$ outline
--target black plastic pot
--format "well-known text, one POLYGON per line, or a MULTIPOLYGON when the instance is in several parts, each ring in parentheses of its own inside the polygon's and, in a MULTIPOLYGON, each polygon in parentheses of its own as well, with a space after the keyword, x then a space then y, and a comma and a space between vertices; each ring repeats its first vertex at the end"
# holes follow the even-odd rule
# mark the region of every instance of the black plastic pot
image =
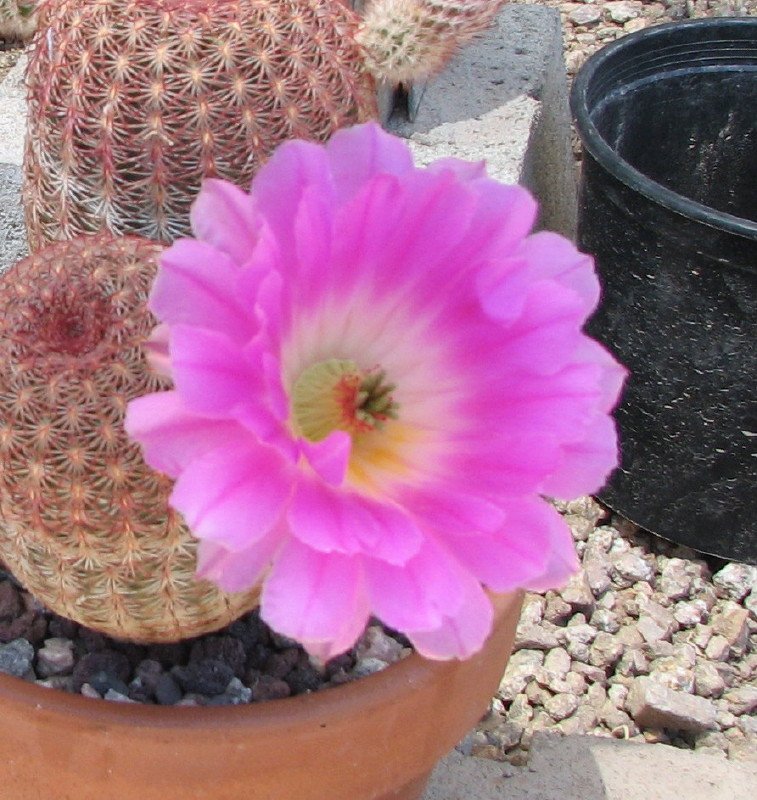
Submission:
POLYGON ((629 35, 599 51, 581 69, 572 88, 571 106, 584 148, 579 204, 579 246, 595 256, 604 288, 603 304, 588 327, 632 371, 617 417, 622 437, 622 464, 601 497, 612 507, 645 528, 675 542, 730 559, 757 562, 757 138, 757 18, 718 18, 660 25, 629 35))

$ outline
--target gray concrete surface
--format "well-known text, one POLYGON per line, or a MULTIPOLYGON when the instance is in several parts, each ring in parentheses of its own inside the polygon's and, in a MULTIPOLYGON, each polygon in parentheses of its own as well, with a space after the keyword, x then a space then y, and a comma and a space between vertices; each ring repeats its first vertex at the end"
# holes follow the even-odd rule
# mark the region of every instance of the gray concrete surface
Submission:
POLYGON ((23 75, 27 59, 21 58, 0 84, 0 274, 9 266, 27 253, 27 247, 20 200, 21 180, 21 170, 25 121, 25 94, 23 84, 23 75))
MULTIPOLYGON (((421 99, 414 122, 393 118, 389 128, 409 139, 420 164, 449 154, 474 160, 487 159, 490 175, 506 182, 519 182, 530 188, 539 199, 542 210, 540 225, 572 236, 575 228, 575 178, 569 138, 569 122, 559 14, 551 8, 518 5, 504 8, 492 30, 464 49, 445 73, 424 87, 415 87, 415 95, 421 99)), ((23 63, 19 63, 0 85, 0 273, 26 252, 19 200, 20 175, 25 119, 23 63)))
POLYGON ((559 14, 555 9, 538 6, 513 5, 504 7, 492 29, 462 51, 445 72, 426 86, 416 88, 423 93, 415 120, 411 122, 392 120, 389 128, 410 138, 418 158, 424 163, 444 155, 453 155, 474 160, 486 158, 491 176, 504 181, 521 183, 533 191, 541 204, 540 226, 572 236, 575 232, 576 210, 576 173, 570 145, 570 116, 567 98, 567 85, 562 52, 562 32, 559 14))
POLYGON ((518 767, 452 752, 435 770, 423 800, 753 800, 757 793, 757 762, 727 760, 723 758, 686 751, 662 744, 643 744, 589 736, 559 736, 543 733, 535 735, 528 766, 518 767))

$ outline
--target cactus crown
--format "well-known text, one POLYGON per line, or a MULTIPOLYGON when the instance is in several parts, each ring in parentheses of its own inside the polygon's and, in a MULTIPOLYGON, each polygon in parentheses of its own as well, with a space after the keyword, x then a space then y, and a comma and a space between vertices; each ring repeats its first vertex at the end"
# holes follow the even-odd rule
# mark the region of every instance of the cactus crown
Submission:
POLYGON ((119 239, 104 235, 57 243, 16 264, 0 282, 0 489, 0 558, 24 585, 53 610, 111 635, 143 641, 172 640, 217 629, 256 604, 257 591, 231 597, 206 582, 194 580, 196 545, 180 517, 167 505, 172 483, 146 466, 139 446, 128 439, 122 424, 127 401, 170 386, 147 367, 141 346, 156 323, 146 304, 161 246, 135 237, 119 239))
POLYGON ((373 0, 366 8, 357 37, 366 52, 366 64, 376 78, 395 84, 424 80, 441 71, 455 52, 473 36, 487 28, 505 0, 373 0))

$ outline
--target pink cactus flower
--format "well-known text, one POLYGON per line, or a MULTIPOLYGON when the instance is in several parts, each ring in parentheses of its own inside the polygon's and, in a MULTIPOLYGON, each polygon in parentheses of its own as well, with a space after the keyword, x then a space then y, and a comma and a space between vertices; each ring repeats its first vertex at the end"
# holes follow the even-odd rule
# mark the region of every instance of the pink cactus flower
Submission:
POLYGON ((231 592, 262 581, 261 614, 270 625, 324 660, 351 648, 371 615, 405 634, 425 657, 466 658, 483 646, 493 615, 488 593, 560 585, 578 568, 570 531, 542 495, 568 498, 598 490, 617 461, 617 442, 609 412, 617 400, 625 371, 580 329, 600 297, 591 259, 555 233, 530 234, 537 206, 526 190, 489 180, 482 165, 447 159, 416 169, 406 144, 371 123, 340 131, 324 146, 296 140, 282 145, 257 175, 248 194, 226 182, 207 180, 191 211, 194 239, 182 239, 165 251, 150 303, 160 322, 151 359, 170 369, 175 389, 137 399, 128 408, 127 429, 153 467, 176 479, 171 501, 200 541, 198 573, 231 592))

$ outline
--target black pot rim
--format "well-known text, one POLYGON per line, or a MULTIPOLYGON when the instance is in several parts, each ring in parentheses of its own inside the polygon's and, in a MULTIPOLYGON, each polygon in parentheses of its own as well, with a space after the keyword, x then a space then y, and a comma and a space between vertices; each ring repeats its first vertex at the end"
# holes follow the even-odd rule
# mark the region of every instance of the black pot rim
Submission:
POLYGON ((719 28, 748 27, 753 29, 757 42, 757 18, 743 17, 719 17, 673 22, 652 26, 630 34, 606 46, 590 57, 576 75, 570 95, 570 104, 573 117, 584 148, 605 170, 626 186, 671 211, 694 221, 757 241, 757 222, 720 211, 686 197, 649 178, 633 167, 608 145, 592 121, 588 101, 588 92, 598 72, 619 52, 632 51, 636 46, 667 35, 671 30, 692 29, 693 36, 700 30, 715 30, 719 28))

